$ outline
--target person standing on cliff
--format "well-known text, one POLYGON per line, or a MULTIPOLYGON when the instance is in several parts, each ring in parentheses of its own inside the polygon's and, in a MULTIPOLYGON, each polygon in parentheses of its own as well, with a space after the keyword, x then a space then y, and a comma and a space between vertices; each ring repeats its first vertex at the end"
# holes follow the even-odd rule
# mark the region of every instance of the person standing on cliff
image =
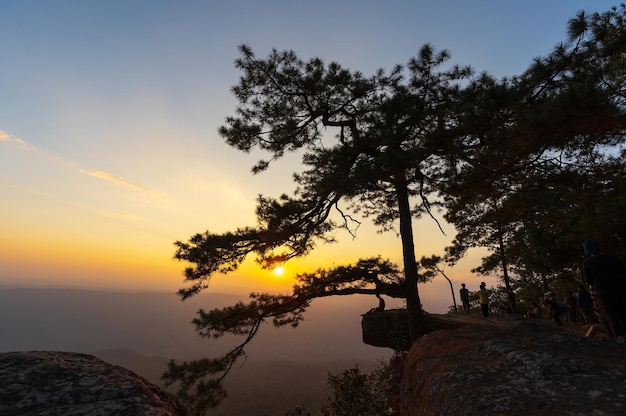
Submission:
POLYGON ((465 283, 460 284, 462 287, 459 292, 460 292, 460 297, 462 302, 463 308, 465 314, 468 315, 470 310, 470 292, 466 287, 465 283))
POLYGON ((583 274, 586 282, 594 291, 597 308, 606 323, 608 333, 614 337, 626 335, 626 268, 619 258, 613 255, 601 253, 599 240, 589 239, 583 243, 584 253, 588 257, 583 264, 583 274))
POLYGON ((485 282, 481 282, 479 291, 477 293, 479 298, 481 311, 484 317, 488 317, 489 313, 489 293, 487 289, 486 290, 486 286, 485 282))

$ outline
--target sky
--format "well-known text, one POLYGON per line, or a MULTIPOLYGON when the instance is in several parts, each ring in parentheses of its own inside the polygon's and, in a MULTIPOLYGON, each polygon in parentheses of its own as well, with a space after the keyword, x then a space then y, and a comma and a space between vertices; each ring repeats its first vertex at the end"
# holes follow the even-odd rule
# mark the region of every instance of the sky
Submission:
MULTIPOLYGON (((599 0, 528 0, 523 2, 499 0, 321 1, 231 0, 227 1, 97 0, 0 0, 0 287, 64 287, 140 291, 175 291, 182 287, 184 264, 174 260, 175 242, 205 231, 220 233, 255 224, 254 209, 257 195, 277 196, 293 191, 292 172, 299 170, 298 159, 286 158, 262 174, 252 175, 251 168, 264 154, 244 154, 226 145, 216 132, 237 106, 230 90, 240 75, 233 65, 240 44, 250 45, 258 57, 266 56, 272 48, 295 51, 302 59, 318 57, 367 74, 408 62, 427 43, 451 53, 450 63, 466 65, 499 77, 521 74, 536 57, 548 54, 555 45, 566 40, 566 24, 579 10, 605 12, 618 3, 599 0)), ((230 275, 213 277, 209 292, 245 293, 253 291, 288 292, 296 273, 351 263, 358 259, 380 255, 401 265, 400 241, 394 233, 380 234, 365 220, 355 239, 339 232, 339 243, 319 246, 308 258, 287 263, 283 275, 260 269, 251 261, 230 275)), ((444 223, 445 236, 430 219, 415 223, 416 256, 439 254, 454 235, 453 228, 444 223)), ((495 286, 498 276, 476 276, 469 271, 479 264, 480 253, 471 253, 455 267, 444 269, 457 291, 463 281, 474 291, 481 280, 495 286)), ((440 277, 419 289, 426 311, 443 312, 451 302, 450 285, 440 277)))

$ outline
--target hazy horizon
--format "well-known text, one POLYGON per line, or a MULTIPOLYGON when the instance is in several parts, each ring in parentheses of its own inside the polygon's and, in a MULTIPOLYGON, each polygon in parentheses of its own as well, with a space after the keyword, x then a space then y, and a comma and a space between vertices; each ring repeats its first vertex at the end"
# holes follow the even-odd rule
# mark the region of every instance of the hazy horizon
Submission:
MULTIPOLYGON (((98 350, 117 349, 129 349, 145 354, 181 359, 200 358, 231 348, 237 337, 227 335, 217 340, 198 338, 191 322, 198 309, 222 308, 245 298, 236 295, 208 293, 199 295, 184 302, 175 294, 162 292, 113 292, 59 288, 0 288, 0 352, 22 350, 55 350, 91 353, 98 350)), ((389 355, 391 350, 369 346, 362 343, 360 322, 361 314, 376 306, 375 297, 356 296, 340 300, 316 299, 306 312, 304 321, 296 328, 274 328, 269 322, 263 326, 250 346, 250 356, 265 360, 284 359, 318 361, 352 359, 372 359, 389 355)), ((398 307, 402 304, 389 301, 389 307, 398 307)))
MULTIPOLYGON (((14 284, 6 283, 0 283, 0 290, 11 289, 48 289, 88 291, 115 293, 130 293, 128 294, 152 293, 173 294, 180 300, 176 290, 169 291, 167 290, 144 289, 138 288, 133 290, 125 288, 105 287, 95 287, 87 285, 79 286, 56 285, 52 284, 44 285, 32 283, 28 284, 14 284)), ((453 304, 452 296, 448 282, 442 280, 419 285, 421 289, 427 286, 442 286, 435 289, 429 288, 431 290, 422 290, 426 295, 421 298, 425 310, 430 313, 441 314, 447 313, 449 309, 453 304), (442 293, 448 297, 436 298, 429 297, 428 294, 436 293, 438 295, 442 293)), ((209 288, 199 295, 210 294, 220 294, 237 296, 244 300, 248 298, 250 291, 213 291, 209 288)), ((350 298, 360 297, 363 298, 371 297, 371 302, 374 306, 377 302, 373 295, 349 295, 347 296, 337 296, 328 298, 325 300, 341 302, 346 301, 350 302, 350 298)), ((386 301, 391 304, 398 305, 403 304, 403 299, 394 299, 386 297, 386 301)), ((459 305, 458 290, 460 287, 460 283, 456 283, 458 286, 455 291, 457 305, 459 305)), ((289 293, 289 291, 282 291, 280 292, 269 292, 272 293, 289 293)))

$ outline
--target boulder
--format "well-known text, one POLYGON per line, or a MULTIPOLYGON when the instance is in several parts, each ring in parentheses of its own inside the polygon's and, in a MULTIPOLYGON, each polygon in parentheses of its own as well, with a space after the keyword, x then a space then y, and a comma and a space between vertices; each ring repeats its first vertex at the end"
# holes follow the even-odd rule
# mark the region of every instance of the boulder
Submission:
POLYGON ((97 415, 152 416, 182 416, 186 414, 184 409, 173 396, 127 369, 109 364, 91 355, 65 352, 34 351, 0 353, 0 414, 4 416, 32 415, 43 416, 93 416, 97 415))
POLYGON ((548 320, 529 319, 511 315, 485 318, 476 314, 439 318, 459 323, 455 328, 433 331, 418 339, 407 353, 397 359, 395 389, 398 395, 392 405, 395 414, 403 416, 454 415, 459 416, 482 415, 524 416, 533 415, 586 415, 605 416, 626 414, 626 337, 609 338, 600 334, 595 337, 585 337, 584 329, 579 324, 567 322, 560 328, 548 320))

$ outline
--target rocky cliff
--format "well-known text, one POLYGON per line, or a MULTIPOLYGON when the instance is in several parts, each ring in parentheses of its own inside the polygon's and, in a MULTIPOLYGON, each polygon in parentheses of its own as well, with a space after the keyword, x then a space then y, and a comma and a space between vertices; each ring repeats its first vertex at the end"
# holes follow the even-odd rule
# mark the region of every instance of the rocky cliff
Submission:
POLYGON ((150 416, 182 416, 186 413, 175 398, 149 382, 128 370, 107 363, 90 355, 61 352, 15 352, 0 354, 0 415, 7 416, 93 416, 97 415, 150 416))
POLYGON ((498 415, 517 416, 539 415, 546 416, 587 415, 602 416, 626 414, 626 338, 612 339, 600 333, 595 337, 584 337, 585 330, 579 324, 567 323, 559 328, 552 321, 521 318, 451 315, 440 317, 445 329, 432 331, 421 337, 399 361, 397 374, 398 394, 393 405, 395 413, 403 416, 442 415, 498 415))

